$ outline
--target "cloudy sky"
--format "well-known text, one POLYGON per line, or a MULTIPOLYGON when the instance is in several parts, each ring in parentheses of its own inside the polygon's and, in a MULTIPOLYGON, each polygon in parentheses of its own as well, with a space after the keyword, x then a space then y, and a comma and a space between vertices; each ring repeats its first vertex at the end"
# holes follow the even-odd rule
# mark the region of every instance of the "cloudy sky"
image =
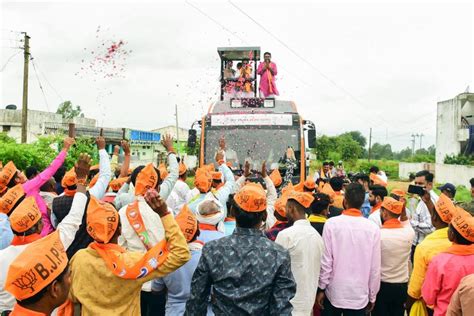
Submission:
POLYGON ((128 127, 148 130, 175 123, 174 108, 178 104, 180 126, 188 127, 206 111, 208 106, 217 96, 219 65, 216 48, 220 46, 260 46, 263 51, 270 51, 279 68, 278 82, 281 98, 295 101, 302 115, 316 123, 318 134, 334 135, 349 130, 359 130, 367 135, 372 126, 374 142, 390 143, 395 150, 409 146, 411 133, 424 133, 423 145, 435 144, 436 124, 436 102, 454 97, 468 86, 474 91, 473 68, 473 5, 468 1, 456 3, 403 2, 391 3, 293 2, 244 2, 239 0, 212 2, 190 0, 159 3, 73 2, 2 2, 1 81, 1 107, 11 103, 21 105, 23 60, 16 46, 21 45, 19 31, 26 31, 31 37, 31 51, 45 98, 41 92, 34 68, 30 67, 30 105, 31 109, 55 111, 60 101, 69 100, 81 106, 86 116, 96 118, 99 124, 108 127, 128 127), (89 68, 94 56, 105 55, 105 46, 120 40, 124 41, 122 48, 128 52, 128 56, 116 56, 117 69, 95 65, 89 68), (118 74, 104 79, 104 73, 118 74))

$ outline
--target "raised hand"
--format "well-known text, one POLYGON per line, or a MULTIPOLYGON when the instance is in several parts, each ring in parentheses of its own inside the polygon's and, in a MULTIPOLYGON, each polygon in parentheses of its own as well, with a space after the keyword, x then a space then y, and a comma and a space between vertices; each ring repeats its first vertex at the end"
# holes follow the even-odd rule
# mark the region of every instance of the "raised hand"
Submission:
POLYGON ((262 168, 261 173, 263 178, 266 178, 267 176, 266 161, 263 161, 262 166, 262 168))
POLYGON ((74 138, 68 137, 67 136, 64 140, 64 144, 63 147, 66 151, 70 149, 70 148, 75 142, 74 138))
POLYGON ((173 144, 173 140, 171 136, 172 135, 167 134, 163 136, 162 143, 165 148, 166 148, 167 152, 174 152, 173 144))
POLYGON ((166 203, 160 196, 158 192, 154 189, 149 189, 146 193, 144 198, 147 203, 152 209, 155 213, 157 213, 161 218, 169 213, 167 207, 166 203))
POLYGON ((223 135, 219 140, 219 147, 221 150, 225 150, 226 145, 225 143, 225 139, 223 135))
POLYGON ((248 160, 246 162, 245 160, 244 169, 244 175, 245 177, 249 177, 251 175, 250 168, 250 164, 248 160))
POLYGON ((120 151, 120 147, 119 145, 115 145, 114 148, 113 154, 114 156, 118 156, 120 151))
POLYGON ((104 137, 100 136, 99 135, 96 139, 96 143, 99 150, 104 149, 105 149, 106 142, 104 137))
POLYGON ((78 181, 78 182, 82 182, 79 180, 83 180, 85 182, 89 173, 90 168, 91 164, 91 156, 86 153, 81 153, 79 156, 78 160, 75 164, 75 171, 78 181))
POLYGON ((223 150, 219 150, 216 154, 215 159, 218 164, 219 164, 219 163, 224 161, 224 152, 223 150))
POLYGON ((122 140, 121 142, 121 146, 123 150, 125 155, 128 156, 130 156, 130 147, 129 143, 125 140, 122 140))

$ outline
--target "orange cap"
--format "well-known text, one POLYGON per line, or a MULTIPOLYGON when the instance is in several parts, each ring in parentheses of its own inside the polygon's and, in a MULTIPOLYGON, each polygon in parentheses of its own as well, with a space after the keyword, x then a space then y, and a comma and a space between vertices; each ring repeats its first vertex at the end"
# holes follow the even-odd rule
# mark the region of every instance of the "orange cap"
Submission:
POLYGON ((381 179, 378 175, 374 173, 370 173, 369 179, 373 181, 375 185, 380 185, 386 187, 387 185, 387 183, 381 179))
POLYGON ((385 209, 395 214, 400 215, 402 212, 404 207, 404 203, 396 200, 394 198, 386 196, 384 198, 381 206, 385 209))
POLYGON ((463 209, 458 207, 457 207, 456 211, 456 215, 453 218, 451 224, 456 230, 460 234, 466 239, 472 242, 474 242, 474 217, 463 209))
POLYGON ((77 175, 76 175, 74 167, 67 172, 65 174, 61 182, 61 186, 64 188, 69 187, 76 185, 77 185, 77 175))
POLYGON ((217 171, 215 171, 211 173, 212 175, 212 180, 217 181, 222 181, 222 173, 217 171))
POLYGON ((91 180, 89 183, 89 189, 93 187, 97 182, 99 177, 99 173, 97 173, 91 180))
POLYGON ((275 202, 274 207, 275 211, 281 216, 285 218, 287 218, 286 213, 286 204, 288 200, 287 196, 285 195, 280 196, 275 202))
POLYGON ((211 164, 204 165, 203 168, 207 169, 209 172, 213 172, 215 171, 215 167, 213 163, 209 163, 211 164))
POLYGON ((403 198, 406 196, 406 192, 404 190, 400 189, 393 189, 391 192, 391 193, 403 198))
POLYGON ((68 261, 65 249, 60 239, 58 230, 53 233, 30 244, 20 253, 10 265, 5 283, 5 289, 13 295, 17 300, 22 301, 35 295, 54 281, 67 267, 68 261))
POLYGON ((304 192, 304 182, 300 182, 294 186, 293 189, 294 191, 303 192, 304 192))
POLYGON ((179 167, 179 174, 180 176, 185 174, 187 171, 187 166, 182 162, 180 162, 179 167))
POLYGON ((161 163, 158 167, 158 169, 160 173, 160 177, 161 179, 165 179, 168 175, 169 174, 166 166, 164 163, 161 163))
POLYGON ((316 188, 316 184, 313 178, 312 177, 308 177, 304 183, 304 187, 310 190, 314 190, 316 188))
POLYGON ((103 202, 91 196, 87 210, 87 231, 90 236, 96 241, 102 243, 108 243, 115 233, 117 229, 119 221, 119 215, 115 208, 109 203, 103 202))
POLYGON ((288 194, 288 200, 294 200, 299 203, 299 204, 305 208, 309 208, 314 200, 314 199, 313 195, 307 192, 303 192, 293 191, 288 194))
POLYGON ((8 184, 17 172, 17 168, 16 167, 12 161, 9 161, 3 168, 0 172, 0 192, 2 192, 6 189, 8 184))
MULTIPOLYGON (((136 178, 135 187, 135 194, 136 196, 145 194, 147 190, 154 188, 155 188, 158 182, 158 175, 152 163, 149 163, 139 172, 136 178)), ((162 175, 161 170, 160 171, 160 175, 162 175)))
POLYGON ((7 191, 0 199, 0 213, 3 213, 8 214, 13 210, 15 206, 18 202, 25 194, 23 187, 21 184, 17 184, 17 185, 7 191))
POLYGON ((279 187, 282 183, 283 180, 282 179, 281 175, 279 171, 279 169, 274 169, 270 174, 269 176, 273 183, 275 187, 279 187))
POLYGON ((22 233, 28 230, 34 226, 41 218, 41 213, 37 204, 34 197, 31 196, 24 199, 15 209, 10 216, 11 227, 15 232, 22 233))
POLYGON ((196 171, 194 183, 195 186, 200 192, 207 193, 210 189, 212 185, 212 176, 208 169, 204 168, 198 168, 196 171))
POLYGON ((119 191, 120 189, 123 185, 125 183, 128 181, 128 177, 123 177, 112 180, 109 184, 110 188, 114 191, 119 191))
POLYGON ((239 207, 245 211, 250 212, 260 212, 265 210, 267 206, 266 194, 263 188, 260 184, 248 183, 241 188, 234 196, 234 200, 239 207))
POLYGON ((320 192, 321 193, 328 195, 330 198, 334 198, 335 194, 335 193, 330 184, 329 183, 325 183, 320 192))
POLYGON ((439 198, 435 206, 435 209, 442 221, 449 224, 451 221, 456 212, 456 208, 455 206, 449 197, 447 197, 443 192, 439 197, 439 198))
POLYGON ((290 192, 294 190, 294 187, 292 183, 290 182, 289 184, 282 189, 282 195, 288 194, 290 192))
POLYGON ((175 218, 175 219, 184 235, 188 243, 192 240, 196 233, 198 225, 198 223, 196 218, 189 208, 187 204, 185 204, 175 218))

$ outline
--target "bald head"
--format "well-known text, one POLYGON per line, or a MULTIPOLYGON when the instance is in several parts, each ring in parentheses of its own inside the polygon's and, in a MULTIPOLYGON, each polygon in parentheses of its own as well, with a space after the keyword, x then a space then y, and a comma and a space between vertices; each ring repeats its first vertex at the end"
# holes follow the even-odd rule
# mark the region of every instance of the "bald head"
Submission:
POLYGON ((198 212, 202 215, 210 215, 221 212, 220 211, 220 209, 216 202, 211 200, 208 200, 201 203, 198 208, 198 212))

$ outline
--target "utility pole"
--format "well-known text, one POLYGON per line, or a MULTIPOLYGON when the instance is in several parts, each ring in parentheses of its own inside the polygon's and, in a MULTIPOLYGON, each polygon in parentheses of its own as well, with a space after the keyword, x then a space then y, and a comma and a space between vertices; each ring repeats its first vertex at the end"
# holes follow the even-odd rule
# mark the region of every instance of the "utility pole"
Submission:
POLYGON ((419 136, 420 138, 420 149, 422 149, 422 139, 424 135, 424 134, 421 133, 419 136))
POLYGON ((175 104, 175 108, 176 124, 176 132, 177 146, 178 156, 179 154, 179 135, 178 118, 178 109, 177 104, 175 104))
POLYGON ((371 156, 371 146, 372 132, 372 128, 370 128, 369 139, 368 157, 368 161, 370 162, 371 156))
POLYGON ((30 37, 28 36, 26 32, 23 32, 24 36, 24 65, 23 88, 22 112, 21 133, 21 143, 27 143, 27 134, 28 112, 28 74, 29 66, 30 52, 29 41, 30 37))
POLYGON ((412 156, 414 155, 415 149, 415 139, 417 135, 413 134, 411 135, 412 139, 411 141, 412 143, 412 156))

